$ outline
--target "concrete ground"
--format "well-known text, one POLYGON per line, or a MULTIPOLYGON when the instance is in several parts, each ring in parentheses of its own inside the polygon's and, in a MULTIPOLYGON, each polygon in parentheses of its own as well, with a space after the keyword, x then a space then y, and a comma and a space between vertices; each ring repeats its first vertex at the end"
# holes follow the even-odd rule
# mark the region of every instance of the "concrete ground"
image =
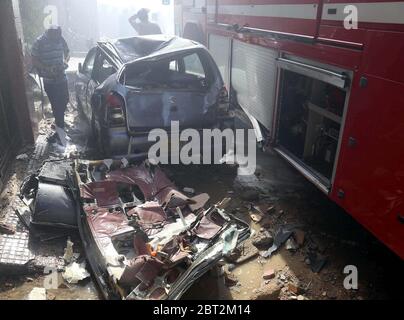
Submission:
MULTIPOLYGON (((179 166, 165 167, 179 188, 191 187, 198 193, 208 192, 213 203, 228 197, 232 198, 230 209, 236 216, 248 222, 254 231, 253 238, 240 247, 239 254, 221 262, 220 266, 205 275, 185 294, 184 299, 284 299, 292 300, 320 299, 403 299, 403 262, 366 231, 345 212, 329 201, 327 197, 303 178, 281 158, 270 151, 264 153, 257 151, 257 170, 254 176, 237 176, 237 169, 229 166, 179 166), (274 237, 280 227, 293 227, 294 233, 291 238, 297 240, 282 245, 270 259, 263 258, 253 242, 274 237), (344 288, 344 268, 349 265, 356 266, 358 271, 358 290, 348 290, 344 288), (257 215, 263 218, 258 223, 257 215), (316 266, 320 269, 313 272, 316 266)), ((15 161, 9 177, 9 182, 0 196, 0 218, 10 215, 19 204, 16 197, 20 183, 29 171, 34 171, 44 159, 67 156, 56 148, 48 147, 34 163, 30 160, 37 150, 32 147, 20 151, 28 155, 28 159, 15 161)), ((4 271, 0 272, 0 299, 26 299, 33 287, 43 287, 44 275, 40 268, 30 272, 16 275, 4 271)), ((78 116, 73 103, 67 117, 68 131, 73 141, 79 146, 74 152, 84 151, 96 159, 96 152, 90 149, 87 137, 88 127, 78 116)), ((62 287, 48 292, 48 299, 99 299, 97 288, 90 279, 78 285, 62 287)), ((61 259, 66 239, 62 239, 48 255, 61 259)), ((40 132, 42 139, 50 133, 51 119, 42 120, 40 132)), ((75 249, 80 247, 80 239, 75 239, 75 249)))

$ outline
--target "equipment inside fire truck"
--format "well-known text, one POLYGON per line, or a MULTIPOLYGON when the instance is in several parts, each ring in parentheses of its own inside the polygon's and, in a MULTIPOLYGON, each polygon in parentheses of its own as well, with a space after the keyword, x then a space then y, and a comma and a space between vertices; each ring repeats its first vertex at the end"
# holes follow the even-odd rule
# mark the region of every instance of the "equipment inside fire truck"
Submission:
POLYGON ((342 72, 329 70, 289 59, 282 58, 277 61, 281 71, 279 103, 279 120, 277 134, 277 150, 283 155, 293 161, 309 174, 313 175, 325 188, 330 188, 333 176, 341 133, 341 129, 347 96, 347 76, 342 72))

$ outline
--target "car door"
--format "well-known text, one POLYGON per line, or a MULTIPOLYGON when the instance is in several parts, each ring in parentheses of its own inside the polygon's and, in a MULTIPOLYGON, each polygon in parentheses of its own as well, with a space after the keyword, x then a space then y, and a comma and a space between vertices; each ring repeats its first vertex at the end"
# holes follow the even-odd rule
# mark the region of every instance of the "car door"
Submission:
POLYGON ((81 69, 78 74, 78 79, 76 83, 76 89, 79 107, 81 107, 84 114, 91 121, 91 111, 88 107, 87 98, 88 100, 88 86, 92 76, 93 71, 97 52, 97 48, 92 48, 89 52, 87 56, 81 69))

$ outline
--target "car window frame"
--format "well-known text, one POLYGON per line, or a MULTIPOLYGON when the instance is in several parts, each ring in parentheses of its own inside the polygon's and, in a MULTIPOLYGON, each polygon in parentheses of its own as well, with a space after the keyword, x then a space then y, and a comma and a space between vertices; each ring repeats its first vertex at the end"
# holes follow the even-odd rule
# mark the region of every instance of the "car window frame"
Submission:
POLYGON ((94 70, 96 58, 97 51, 97 47, 95 47, 91 49, 87 55, 82 67, 82 73, 90 78, 91 78, 94 70), (94 58, 93 65, 91 71, 90 73, 88 69, 88 68, 90 57, 91 57, 94 52, 94 58))
POLYGON ((201 57, 198 53, 199 52, 195 52, 188 55, 183 56, 182 58, 183 64, 183 73, 186 74, 197 76, 200 78, 206 79, 207 75, 206 74, 207 72, 203 63, 201 57), (203 73, 203 75, 198 73, 190 72, 189 67, 187 64, 186 58, 193 57, 191 56, 196 56, 199 64, 202 69, 203 73))
POLYGON ((101 80, 96 78, 100 75, 100 71, 103 65, 104 61, 107 61, 114 70, 114 73, 117 73, 117 69, 110 57, 102 50, 99 47, 96 53, 96 54, 93 72, 91 77, 95 82, 100 83, 104 82, 108 77, 101 81, 101 80))

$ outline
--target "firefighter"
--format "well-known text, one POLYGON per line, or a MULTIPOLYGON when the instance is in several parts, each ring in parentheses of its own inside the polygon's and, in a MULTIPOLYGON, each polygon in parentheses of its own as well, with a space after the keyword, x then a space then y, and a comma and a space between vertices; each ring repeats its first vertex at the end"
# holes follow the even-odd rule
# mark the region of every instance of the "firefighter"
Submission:
POLYGON ((67 137, 65 131, 65 113, 69 99, 68 83, 65 71, 68 67, 68 62, 70 58, 68 45, 62 35, 62 29, 58 26, 52 26, 36 40, 32 48, 32 62, 37 71, 39 76, 43 78, 44 88, 50 102, 55 120, 55 133, 47 140, 52 143, 56 142, 64 146, 67 144, 67 137))
POLYGON ((129 21, 132 26, 140 36, 149 35, 160 34, 162 33, 160 27, 156 24, 149 21, 149 10, 144 8, 142 8, 138 13, 132 16, 129 20, 129 21), (139 20, 139 22, 136 21, 139 20))

